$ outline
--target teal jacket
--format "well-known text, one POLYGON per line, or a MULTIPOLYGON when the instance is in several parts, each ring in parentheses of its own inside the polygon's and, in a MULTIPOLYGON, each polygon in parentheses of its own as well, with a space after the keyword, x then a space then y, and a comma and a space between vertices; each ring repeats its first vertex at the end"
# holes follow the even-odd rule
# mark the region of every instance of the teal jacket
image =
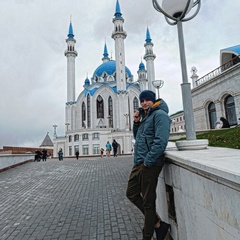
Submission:
POLYGON ((154 103, 153 108, 149 108, 146 114, 143 109, 139 108, 141 118, 141 122, 134 122, 133 128, 133 132, 135 140, 134 151, 134 165, 138 165, 142 163, 147 167, 151 167, 155 165, 162 166, 164 165, 164 153, 168 142, 170 131, 171 120, 168 114, 169 110, 167 104, 161 98, 154 103))

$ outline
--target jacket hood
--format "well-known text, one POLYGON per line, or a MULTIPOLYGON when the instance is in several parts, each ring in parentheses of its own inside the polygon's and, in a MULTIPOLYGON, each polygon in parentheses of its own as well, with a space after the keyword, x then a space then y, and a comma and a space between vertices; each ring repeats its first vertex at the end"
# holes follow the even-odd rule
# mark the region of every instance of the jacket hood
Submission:
MULTIPOLYGON (((157 99, 155 103, 153 104, 152 108, 149 109, 148 112, 150 111, 151 112, 156 110, 160 110, 159 109, 164 111, 168 114, 169 113, 169 109, 167 103, 162 99, 157 99)), ((143 108, 139 108, 140 114, 141 112, 144 116, 144 112, 143 108)))
POLYGON ((155 108, 160 109, 164 111, 168 114, 169 113, 169 109, 167 103, 162 99, 157 99, 152 108, 154 109, 155 108))

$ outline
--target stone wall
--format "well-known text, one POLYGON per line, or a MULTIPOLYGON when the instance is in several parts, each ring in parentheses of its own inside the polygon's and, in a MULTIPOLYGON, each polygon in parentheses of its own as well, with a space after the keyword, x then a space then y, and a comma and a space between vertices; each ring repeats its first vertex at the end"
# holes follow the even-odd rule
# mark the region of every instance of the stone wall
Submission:
POLYGON ((8 154, 3 154, 5 155, 0 155, 0 171, 3 171, 9 168, 31 161, 35 160, 34 159, 35 154, 8 154))
MULTIPOLYGON (((2 152, 6 152, 8 151, 12 153, 13 154, 22 154, 31 153, 35 153, 36 150, 42 151, 45 148, 39 148, 25 147, 21 147, 7 146, 3 146, 3 149, 0 149, 0 153, 2 152)), ((50 149, 46 148, 48 153, 49 154, 53 155, 53 149, 50 149)))
POLYGON ((210 147, 206 150, 184 151, 170 150, 166 152, 167 162, 160 176, 157 191, 157 209, 164 221, 171 223, 171 237, 175 240, 207 240, 211 239, 226 240, 240 240, 240 171, 240 151, 234 149, 218 148, 210 147))

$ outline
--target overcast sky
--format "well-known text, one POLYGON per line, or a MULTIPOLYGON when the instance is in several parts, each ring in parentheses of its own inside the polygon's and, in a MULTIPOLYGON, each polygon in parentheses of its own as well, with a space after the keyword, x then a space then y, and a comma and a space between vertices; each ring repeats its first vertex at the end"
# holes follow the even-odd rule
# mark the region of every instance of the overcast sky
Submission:
MULTIPOLYGON (((113 29, 112 19, 115 12, 116 0, 0 0, 0 37, 1 41, 0 68, 0 146, 23 146, 38 147, 42 142, 47 132, 53 138, 53 124, 57 124, 57 135, 64 135, 65 111, 67 76, 67 62, 64 54, 70 19, 71 15, 74 34, 77 42, 75 47, 78 52, 76 60, 76 97, 83 90, 83 86, 86 75, 90 78, 95 70, 102 62, 104 43, 106 39, 109 55, 112 51, 114 58, 114 42, 111 36, 113 29)), ((183 109, 181 93, 181 70, 176 26, 171 26, 167 24, 163 16, 154 9, 151 0, 119 0, 122 15, 125 20, 124 28, 127 33, 127 37, 125 41, 126 61, 127 66, 137 81, 137 72, 141 58, 144 54, 144 47, 147 22, 149 27, 152 40, 154 44, 156 79, 164 79, 164 85, 160 92, 161 97, 169 104, 170 114, 183 109)), ((221 49, 240 44, 240 31, 238 26, 240 0, 223 1, 215 0, 202 0, 202 6, 198 15, 192 20, 183 24, 188 75, 191 82, 191 67, 195 66, 198 70, 197 74, 201 77, 219 66, 219 53, 221 49)))

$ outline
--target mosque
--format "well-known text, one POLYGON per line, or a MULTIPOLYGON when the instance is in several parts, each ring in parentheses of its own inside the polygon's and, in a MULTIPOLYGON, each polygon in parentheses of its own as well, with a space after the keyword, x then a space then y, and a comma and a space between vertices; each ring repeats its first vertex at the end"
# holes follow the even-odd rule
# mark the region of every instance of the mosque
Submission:
POLYGON ((80 155, 99 155, 100 148, 104 148, 108 140, 112 144, 113 138, 118 142, 118 154, 130 154, 133 148, 132 121, 134 112, 139 106, 139 102, 138 97, 141 91, 148 89, 155 92, 155 89, 151 82, 155 80, 154 60, 156 56, 153 52, 153 45, 148 26, 146 32, 146 38, 144 46, 145 50, 145 54, 143 58, 146 63, 146 68, 142 61, 137 72, 138 76, 137 82, 133 80, 133 76, 130 70, 125 64, 125 50, 124 41, 128 34, 124 30, 124 19, 121 12, 119 1, 117 0, 115 12, 113 20, 113 28, 112 37, 115 42, 115 60, 110 59, 106 43, 105 43, 101 66, 97 67, 90 79, 86 78, 84 84, 84 90, 75 98, 75 59, 78 54, 75 48, 76 41, 73 32, 72 22, 70 22, 69 30, 66 41, 67 47, 65 54, 67 61, 67 99, 65 107, 65 117, 66 133, 64 137, 60 137, 54 134, 54 156, 57 156, 58 149, 62 148, 65 156, 74 156, 77 150, 80 155))
MULTIPOLYGON (((145 50, 145 54, 143 58, 145 60, 146 68, 143 62, 139 63, 138 78, 135 82, 133 76, 130 70, 125 64, 125 50, 124 41, 128 34, 124 30, 124 19, 121 12, 119 1, 116 0, 116 7, 113 19, 113 28, 112 37, 115 42, 115 60, 109 57, 106 43, 105 42, 101 66, 97 67, 90 79, 85 79, 83 91, 75 98, 75 59, 78 54, 75 48, 76 41, 73 32, 72 22, 70 21, 69 31, 66 39, 67 47, 65 54, 67 61, 67 100, 65 106, 65 136, 57 136, 55 127, 54 134, 54 156, 56 157, 59 149, 62 148, 65 156, 74 156, 76 151, 81 155, 100 155, 100 148, 105 148, 108 140, 111 144, 114 138, 118 144, 118 154, 131 154, 133 150, 132 121, 134 112, 140 105, 138 98, 140 92, 147 89, 155 91, 153 84, 155 77, 154 61, 156 56, 153 51, 153 43, 150 34, 149 28, 146 29, 146 37, 144 46, 145 50)), ((191 90, 196 131, 200 131, 215 128, 215 123, 222 117, 227 119, 231 127, 235 126, 240 123, 240 86, 239 82, 240 74, 240 45, 238 45, 220 50, 220 66, 202 77, 198 78, 196 67, 192 67, 192 90, 191 90)), ((185 132, 185 127, 184 112, 181 111, 171 116, 172 122, 171 131, 176 132, 179 127, 185 132)))

